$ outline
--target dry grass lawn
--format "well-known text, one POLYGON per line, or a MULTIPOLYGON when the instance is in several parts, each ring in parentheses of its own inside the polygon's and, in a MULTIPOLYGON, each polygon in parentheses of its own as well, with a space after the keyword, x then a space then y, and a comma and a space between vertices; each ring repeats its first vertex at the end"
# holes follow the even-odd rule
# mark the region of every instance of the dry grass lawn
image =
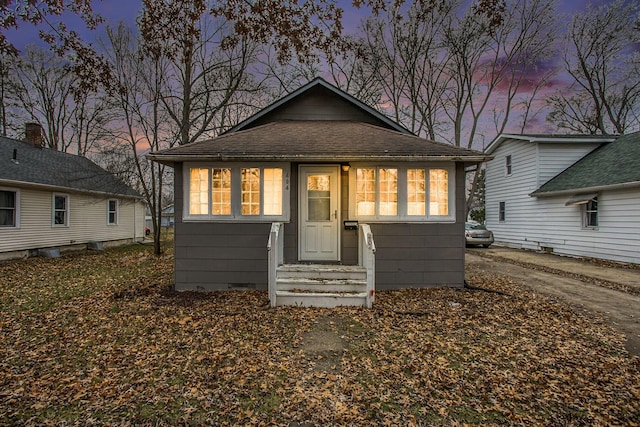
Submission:
POLYGON ((472 284, 509 294, 444 289, 379 292, 374 310, 347 308, 331 309, 265 308, 266 292, 256 291, 200 294, 171 292, 172 257, 154 258, 149 247, 136 246, 114 250, 67 255, 59 259, 31 259, 0 265, 0 425, 465 425, 637 425, 640 418, 640 359, 625 352, 622 337, 594 315, 530 291, 506 278, 479 271, 471 272, 472 284))

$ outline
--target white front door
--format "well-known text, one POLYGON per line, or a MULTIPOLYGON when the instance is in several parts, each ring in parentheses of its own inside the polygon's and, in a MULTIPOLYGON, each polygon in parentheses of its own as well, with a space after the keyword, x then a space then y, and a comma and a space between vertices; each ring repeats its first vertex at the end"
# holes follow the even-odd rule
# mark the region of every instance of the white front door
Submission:
POLYGON ((299 260, 304 261, 339 261, 339 177, 339 166, 300 166, 299 171, 299 260))

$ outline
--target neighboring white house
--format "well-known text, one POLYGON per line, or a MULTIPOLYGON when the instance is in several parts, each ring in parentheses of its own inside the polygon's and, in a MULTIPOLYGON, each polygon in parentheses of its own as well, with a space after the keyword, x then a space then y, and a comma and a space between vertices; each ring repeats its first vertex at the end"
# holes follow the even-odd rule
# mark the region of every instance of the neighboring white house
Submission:
POLYGON ((487 164, 486 179, 486 226, 493 231, 497 243, 512 247, 548 251, 564 255, 591 257, 631 263, 640 263, 640 132, 622 136, 528 135, 501 135, 488 146, 485 152, 494 158, 487 164))
POLYGON ((0 260, 29 256, 44 248, 56 248, 62 250, 69 248, 86 248, 90 242, 100 247, 142 240, 144 236, 144 202, 139 194, 114 176, 86 158, 40 147, 39 141, 25 142, 0 136, 0 260))

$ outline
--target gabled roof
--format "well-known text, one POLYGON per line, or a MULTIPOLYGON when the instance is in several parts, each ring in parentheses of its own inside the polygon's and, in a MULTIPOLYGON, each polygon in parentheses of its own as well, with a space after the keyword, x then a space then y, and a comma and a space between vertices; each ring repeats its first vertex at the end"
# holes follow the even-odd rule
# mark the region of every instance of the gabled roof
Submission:
POLYGON ((532 143, 569 143, 573 144, 590 143, 606 143, 614 141, 617 137, 616 135, 572 135, 564 134, 560 135, 548 134, 501 134, 484 149, 485 154, 491 154, 506 141, 510 139, 524 141, 532 143))
POLYGON ((345 121, 311 120, 313 121, 290 121, 274 122, 240 131, 225 134, 217 138, 172 148, 147 155, 150 159, 167 164, 188 161, 242 161, 246 160, 261 161, 329 161, 334 162, 396 160, 409 161, 442 160, 470 162, 478 162, 487 160, 487 156, 480 152, 433 141, 366 123, 345 121))
POLYGON ((603 145, 590 153, 562 172, 543 185, 530 195, 537 197, 568 194, 597 192, 601 190, 640 186, 640 132, 620 136, 613 142, 603 145))
POLYGON ((137 198, 141 198, 140 194, 108 172, 86 158, 45 148, 36 147, 29 143, 5 137, 0 137, 0 185, 13 186, 32 186, 45 187, 62 191, 76 191, 116 195, 137 198))
POLYGON ((378 111, 369 106, 321 78, 318 77, 263 109, 222 134, 222 135, 235 132, 240 130, 247 129, 281 107, 313 89, 322 88, 362 110, 374 118, 388 127, 397 131, 410 134, 411 132, 399 124, 378 111))

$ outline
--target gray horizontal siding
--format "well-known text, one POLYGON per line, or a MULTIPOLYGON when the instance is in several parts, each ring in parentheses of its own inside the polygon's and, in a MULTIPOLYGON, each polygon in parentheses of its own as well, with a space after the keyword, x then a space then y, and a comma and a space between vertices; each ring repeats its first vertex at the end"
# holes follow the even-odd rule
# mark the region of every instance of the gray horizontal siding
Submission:
POLYGON ((413 287, 418 288, 446 286, 463 286, 464 280, 464 259, 463 224, 371 224, 372 231, 376 247, 376 288, 381 290, 413 287))
POLYGON ((176 223, 175 236, 175 262, 176 290, 224 290, 239 284, 247 284, 258 289, 266 289, 268 277, 267 251, 266 247, 271 224, 254 224, 240 223, 236 224, 210 223, 181 223, 176 223))

